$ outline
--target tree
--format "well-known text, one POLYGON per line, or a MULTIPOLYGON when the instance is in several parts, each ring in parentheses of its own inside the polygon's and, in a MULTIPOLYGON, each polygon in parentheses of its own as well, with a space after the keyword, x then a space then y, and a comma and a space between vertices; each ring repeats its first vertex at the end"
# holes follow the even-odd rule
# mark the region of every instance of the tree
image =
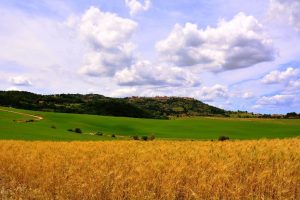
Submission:
POLYGON ((286 118, 296 118, 300 117, 300 113, 299 115, 295 112, 291 112, 286 114, 286 118))

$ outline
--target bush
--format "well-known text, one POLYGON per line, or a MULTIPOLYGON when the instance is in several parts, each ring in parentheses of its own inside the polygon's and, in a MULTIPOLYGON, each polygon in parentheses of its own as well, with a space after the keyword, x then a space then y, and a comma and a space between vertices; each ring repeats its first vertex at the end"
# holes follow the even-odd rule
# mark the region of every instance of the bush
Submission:
POLYGON ((94 135, 103 136, 103 133, 99 132, 98 132, 94 135))
POLYGON ((145 141, 149 140, 148 139, 148 136, 142 136, 141 139, 145 141))
POLYGON ((153 136, 152 134, 149 138, 149 140, 154 140, 155 138, 154 134, 153 136))
POLYGON ((136 136, 131 137, 135 140, 139 140, 139 138, 140 137, 136 136))
POLYGON ((230 140, 229 139, 229 137, 225 136, 221 136, 217 139, 220 141, 230 140))
POLYGON ((114 134, 112 134, 111 137, 115 138, 117 136, 114 134))
POLYGON ((28 120, 25 121, 27 122, 34 122, 34 120, 32 119, 28 120))
POLYGON ((73 129, 69 129, 66 131, 73 132, 74 132, 73 129))
POLYGON ((76 133, 82 133, 82 130, 79 128, 75 128, 74 131, 76 133))
POLYGON ((51 127, 52 129, 56 129, 56 126, 52 125, 51 127))

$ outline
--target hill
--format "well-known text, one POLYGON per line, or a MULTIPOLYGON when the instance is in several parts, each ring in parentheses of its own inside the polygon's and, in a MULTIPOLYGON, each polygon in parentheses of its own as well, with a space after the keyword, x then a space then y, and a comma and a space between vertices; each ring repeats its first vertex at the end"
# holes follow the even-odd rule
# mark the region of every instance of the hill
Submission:
POLYGON ((128 98, 125 98, 128 102, 139 107, 150 111, 156 115, 161 116, 174 116, 178 117, 189 116, 213 116, 220 115, 225 116, 225 111, 216 107, 211 106, 202 102, 192 98, 180 97, 152 97, 154 98, 146 97, 132 97, 128 98))
POLYGON ((300 135, 300 119, 291 120, 281 119, 251 119, 211 117, 178 118, 170 120, 146 119, 122 117, 100 116, 94 115, 61 113, 34 111, 0 107, 0 139, 29 140, 50 140, 59 141, 64 140, 68 141, 73 140, 109 140, 128 139, 132 140, 131 136, 149 136, 153 135, 158 139, 202 139, 206 140, 217 139, 222 135, 227 136, 231 139, 251 139, 296 137, 300 135), (81 128, 82 134, 67 130, 81 128), (116 137, 111 137, 114 133, 116 137), (104 135, 95 135, 99 133, 104 135))
POLYGON ((102 95, 94 94, 80 95, 82 94, 65 94, 43 95, 20 91, 0 91, 0 105, 30 110, 68 113, 89 114, 99 115, 131 117, 140 118, 145 118, 168 119, 169 117, 190 116, 225 116, 226 114, 225 110, 214 107, 192 98, 170 97, 140 97, 118 98, 114 98, 106 97, 102 95))

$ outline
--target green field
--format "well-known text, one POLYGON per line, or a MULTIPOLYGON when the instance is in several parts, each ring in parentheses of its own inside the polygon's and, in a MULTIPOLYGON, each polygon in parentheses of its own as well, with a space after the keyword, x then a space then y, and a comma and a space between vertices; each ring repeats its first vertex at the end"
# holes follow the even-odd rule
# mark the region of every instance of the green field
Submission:
POLYGON ((156 138, 169 139, 216 139, 222 135, 228 136, 232 139, 248 139, 271 138, 276 138, 295 137, 300 136, 300 120, 293 119, 251 119, 205 118, 204 117, 180 119, 168 120, 142 119, 119 117, 100 116, 80 114, 70 114, 32 111, 28 111, 10 108, 0 107, 2 109, 31 114, 42 116, 42 120, 34 122, 18 122, 18 120, 25 120, 32 119, 32 117, 19 114, 0 111, 0 139, 27 140, 57 140, 55 141, 88 140, 129 139, 129 137, 120 137, 123 136, 132 136, 136 135, 141 136, 145 135, 149 136, 154 134, 156 138), (84 134, 77 134, 66 130, 76 128, 81 128, 84 134), (96 132, 103 132, 104 136, 89 135, 89 133, 94 133, 96 132), (115 134, 117 138, 112 138, 110 134, 115 134), (57 128, 50 128, 54 126, 57 128))

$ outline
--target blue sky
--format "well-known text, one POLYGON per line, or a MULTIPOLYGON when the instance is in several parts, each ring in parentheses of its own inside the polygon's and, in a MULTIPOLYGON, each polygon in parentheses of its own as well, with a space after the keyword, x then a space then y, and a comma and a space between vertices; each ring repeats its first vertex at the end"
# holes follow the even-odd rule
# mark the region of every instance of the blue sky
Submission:
POLYGON ((147 0, 114 0, 110 1, 100 0, 30 0, 26 1, 10 0, 1 0, 0 5, 0 90, 24 90, 43 94, 62 93, 98 93, 108 96, 120 97, 129 96, 189 96, 219 107, 232 110, 247 110, 252 112, 273 113, 300 112, 300 33, 300 2, 296 0, 255 0, 251 1, 221 0, 204 1, 200 0, 179 0, 169 1, 147 0))

